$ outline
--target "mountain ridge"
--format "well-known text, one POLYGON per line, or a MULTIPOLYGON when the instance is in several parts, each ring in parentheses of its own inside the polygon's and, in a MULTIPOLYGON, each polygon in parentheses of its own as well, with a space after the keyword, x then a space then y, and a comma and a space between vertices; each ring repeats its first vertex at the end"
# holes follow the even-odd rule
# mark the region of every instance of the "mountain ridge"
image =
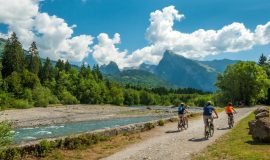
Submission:
MULTIPOLYGON (((225 59, 221 60, 205 61, 199 61, 186 58, 184 56, 178 55, 170 51, 165 51, 163 57, 159 63, 160 64, 154 65, 142 63, 137 69, 123 69, 121 72, 116 63, 112 66, 117 68, 120 72, 121 77, 125 77, 126 71, 129 71, 129 77, 131 79, 135 77, 139 78, 140 71, 147 71, 143 73, 146 74, 146 72, 167 83, 167 86, 184 87, 189 87, 199 89, 206 91, 215 91, 216 89, 214 83, 215 83, 217 74, 222 72, 226 69, 227 65, 233 64, 239 61, 225 59), (133 74, 130 74, 133 70, 133 74)), ((102 71, 105 75, 108 74, 110 75, 109 79, 113 79, 117 81, 124 81, 117 78, 112 78, 119 76, 119 74, 109 73, 108 72, 110 65, 104 65, 100 68, 106 68, 106 72, 102 71)))

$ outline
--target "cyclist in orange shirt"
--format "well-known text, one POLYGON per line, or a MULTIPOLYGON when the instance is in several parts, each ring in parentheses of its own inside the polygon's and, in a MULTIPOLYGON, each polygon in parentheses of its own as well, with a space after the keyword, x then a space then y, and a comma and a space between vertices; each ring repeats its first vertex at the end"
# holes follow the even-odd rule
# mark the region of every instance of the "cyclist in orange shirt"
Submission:
POLYGON ((225 110, 228 116, 234 115, 232 114, 237 112, 235 110, 233 107, 231 102, 229 102, 227 106, 226 105, 225 110))
POLYGON ((229 102, 227 106, 225 108, 225 112, 227 113, 228 117, 228 123, 230 127, 229 121, 232 120, 232 125, 234 122, 233 112, 234 113, 236 114, 237 113, 233 107, 231 102, 229 102))

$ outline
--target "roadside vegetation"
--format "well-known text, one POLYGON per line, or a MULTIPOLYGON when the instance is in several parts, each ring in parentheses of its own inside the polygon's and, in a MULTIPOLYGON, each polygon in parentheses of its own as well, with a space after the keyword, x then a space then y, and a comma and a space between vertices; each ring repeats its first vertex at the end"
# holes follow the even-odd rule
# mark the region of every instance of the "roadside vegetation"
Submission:
POLYGON ((230 132, 226 134, 216 141, 213 145, 209 146, 206 150, 193 157, 194 160, 207 160, 211 159, 215 160, 226 159, 238 159, 249 160, 247 159, 258 160, 269 159, 270 151, 270 149, 269 144, 257 143, 253 141, 251 135, 248 134, 249 131, 248 126, 248 122, 254 119, 254 115, 252 112, 250 115, 239 122, 230 132))
POLYGON ((177 103, 177 101, 189 102, 196 105, 197 104, 193 100, 207 93, 205 93, 199 90, 190 88, 182 89, 170 89, 163 87, 156 88, 137 86, 126 85, 124 86, 108 80, 104 79, 97 64, 92 67, 83 65, 80 67, 73 66, 67 61, 59 60, 56 62, 51 61, 49 58, 41 59, 35 42, 34 41, 28 51, 23 50, 22 46, 14 32, 6 42, 3 53, 0 53, 0 109, 15 108, 19 108, 21 109, 33 107, 45 107, 49 104, 75 104, 79 103, 86 104, 103 104, 126 105, 171 105, 177 103))

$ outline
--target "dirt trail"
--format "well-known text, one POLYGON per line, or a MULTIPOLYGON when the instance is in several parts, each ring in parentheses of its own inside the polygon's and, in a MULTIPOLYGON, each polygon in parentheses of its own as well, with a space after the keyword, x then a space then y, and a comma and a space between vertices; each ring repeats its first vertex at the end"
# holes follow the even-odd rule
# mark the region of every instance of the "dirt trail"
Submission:
MULTIPOLYGON (((190 159, 191 154, 197 153, 212 143, 218 138, 230 130, 227 127, 227 115, 223 112, 219 114, 219 118, 214 121, 215 128, 215 132, 213 137, 208 140, 205 140, 203 134, 204 131, 202 118, 196 119, 190 121, 188 130, 177 132, 176 123, 172 123, 158 128, 153 132, 153 136, 139 143, 131 145, 131 146, 104 159, 105 160, 119 160, 123 159, 134 160, 165 160, 163 159, 169 160, 190 159)), ((235 117, 235 121, 237 122, 248 115, 255 108, 243 108, 237 110, 238 113, 235 117)))

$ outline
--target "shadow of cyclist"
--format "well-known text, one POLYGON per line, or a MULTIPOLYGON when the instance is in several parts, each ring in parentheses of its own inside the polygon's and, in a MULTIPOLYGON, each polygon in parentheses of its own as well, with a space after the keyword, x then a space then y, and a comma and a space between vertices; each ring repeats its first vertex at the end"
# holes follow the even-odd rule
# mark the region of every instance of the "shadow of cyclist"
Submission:
POLYGON ((181 131, 179 130, 171 130, 169 131, 164 132, 166 133, 177 133, 181 131))
POLYGON ((189 141, 196 142, 200 142, 208 140, 204 137, 201 138, 192 138, 187 141, 189 141))

